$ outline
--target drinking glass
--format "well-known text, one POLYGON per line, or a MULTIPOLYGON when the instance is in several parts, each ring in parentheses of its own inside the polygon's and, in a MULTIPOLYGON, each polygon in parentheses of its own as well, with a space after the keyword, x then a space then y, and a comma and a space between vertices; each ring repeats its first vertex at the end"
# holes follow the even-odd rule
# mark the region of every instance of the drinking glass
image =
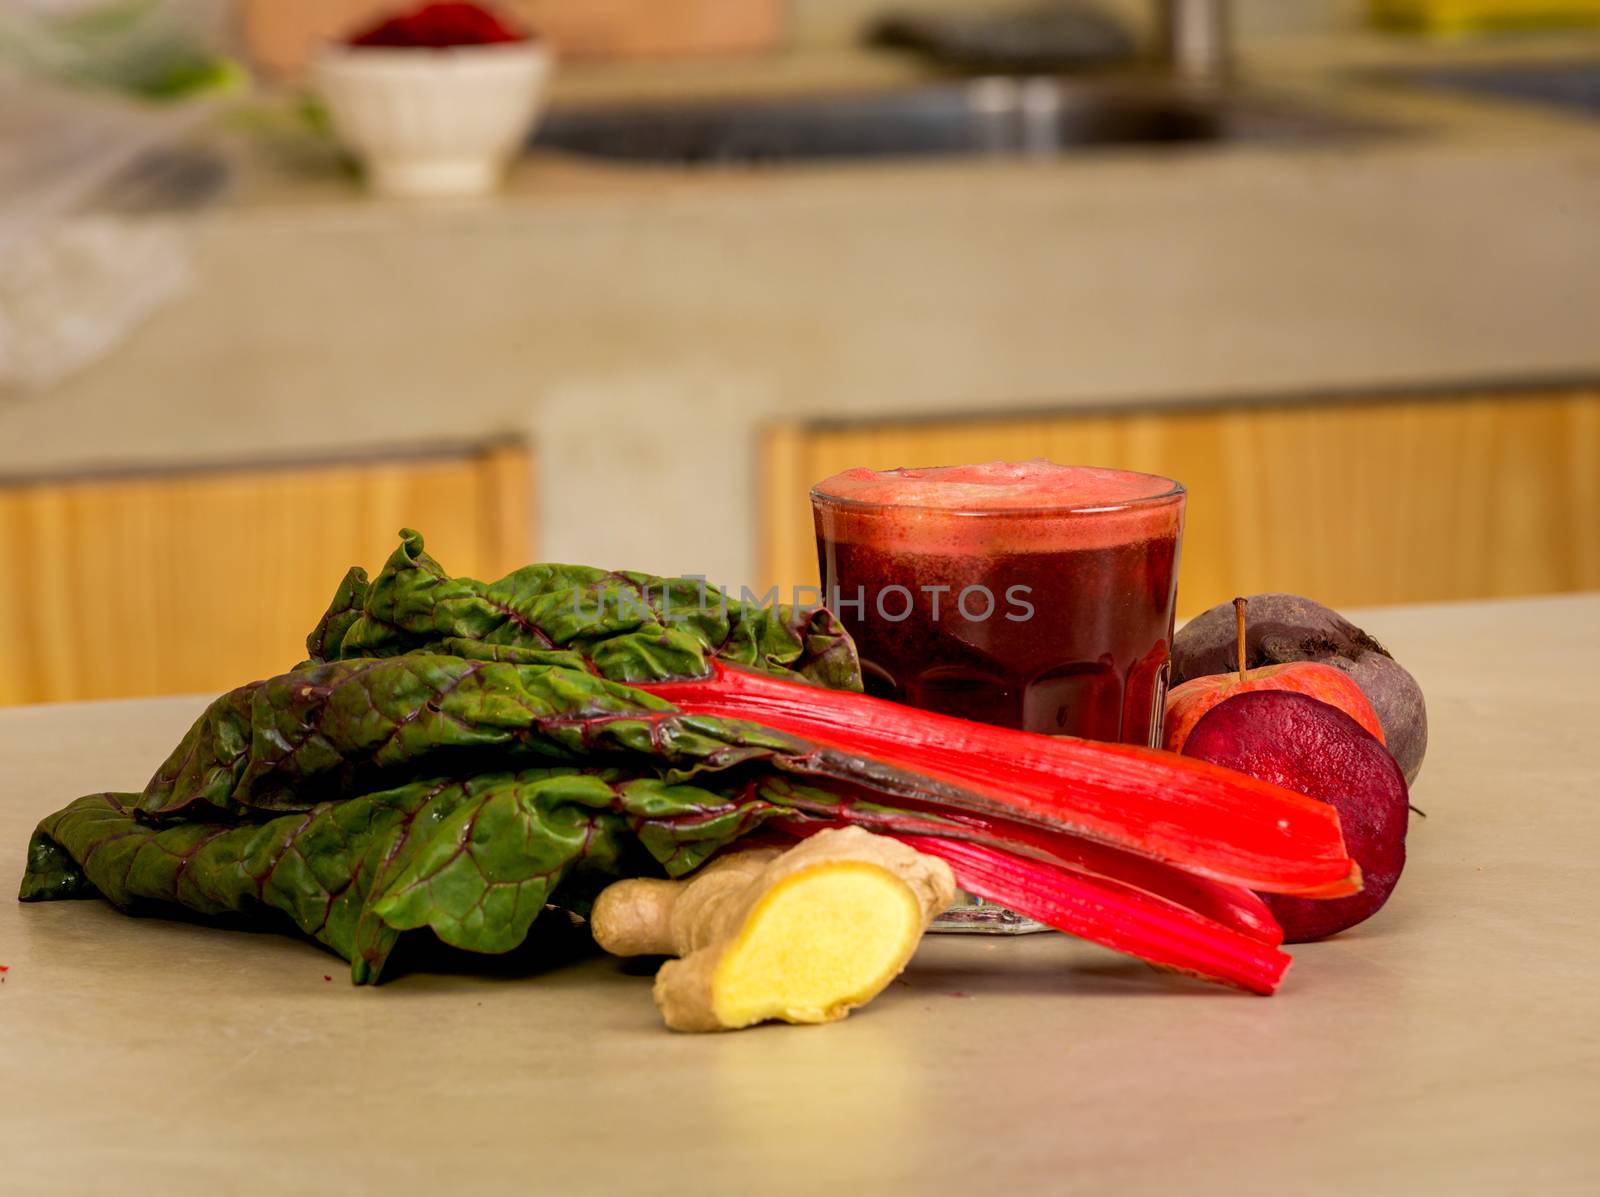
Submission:
MULTIPOLYGON (((883 471, 849 470, 819 483, 811 490, 824 599, 856 641, 868 693, 925 709, 1033 732, 1159 746, 1173 628, 1185 489, 1170 479, 1135 472, 1030 462, 883 471)), ((957 906, 935 929, 1003 931, 1036 930, 1040 925, 989 903, 957 906)))

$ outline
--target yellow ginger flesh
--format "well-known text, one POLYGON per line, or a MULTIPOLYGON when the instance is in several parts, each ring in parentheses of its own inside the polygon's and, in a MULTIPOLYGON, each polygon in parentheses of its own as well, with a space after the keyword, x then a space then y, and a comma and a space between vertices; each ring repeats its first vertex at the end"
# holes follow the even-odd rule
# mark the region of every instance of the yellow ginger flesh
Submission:
POLYGON ((768 850, 732 854, 683 882, 621 881, 603 892, 594 909, 594 934, 601 946, 618 955, 668 953, 683 957, 662 966, 654 986, 655 1001, 669 1027, 679 1030, 733 1029, 772 1019, 795 1023, 833 1022, 877 995, 905 968, 930 921, 952 901, 956 885, 947 865, 893 840, 852 828, 822 832, 783 854, 768 850))

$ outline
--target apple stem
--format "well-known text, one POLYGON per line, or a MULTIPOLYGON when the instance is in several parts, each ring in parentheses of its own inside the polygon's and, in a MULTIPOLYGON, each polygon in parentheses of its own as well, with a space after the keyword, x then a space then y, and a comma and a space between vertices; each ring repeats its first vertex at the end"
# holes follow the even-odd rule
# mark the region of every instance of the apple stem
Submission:
POLYGON ((1237 660, 1238 676, 1241 683, 1245 683, 1247 653, 1246 646, 1246 617, 1247 599, 1243 597, 1236 597, 1233 601, 1237 616, 1237 660))
POLYGON ((1425 819, 1428 817, 1426 812, 1417 807, 1413 804, 1408 803, 1408 807, 1410 811, 1420 817, 1425 819))

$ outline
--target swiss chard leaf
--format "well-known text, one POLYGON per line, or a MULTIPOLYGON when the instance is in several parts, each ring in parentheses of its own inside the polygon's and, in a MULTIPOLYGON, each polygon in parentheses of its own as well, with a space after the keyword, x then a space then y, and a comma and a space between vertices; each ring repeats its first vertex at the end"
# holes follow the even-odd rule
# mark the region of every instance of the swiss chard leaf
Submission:
POLYGON ((804 753, 806 742, 738 720, 682 715, 668 702, 579 670, 511 664, 420 652, 398 657, 311 665, 225 694, 202 715, 136 801, 140 812, 166 820, 183 816, 197 802, 228 810, 295 811, 383 785, 386 779, 502 770, 536 763, 623 764, 676 781, 780 753, 804 753))
POLYGON ((937 777, 722 714, 685 712, 663 698, 577 670, 418 653, 395 657, 310 665, 225 695, 202 716, 136 802, 142 817, 152 821, 210 817, 195 814, 209 805, 234 817, 302 810, 418 777, 461 776, 547 764, 621 767, 636 775, 710 786, 734 784, 755 774, 771 782, 777 773, 843 782, 894 800, 947 802, 958 808, 993 814, 999 809, 994 798, 937 777))
POLYGON ((306 641, 312 661, 329 661, 425 651, 590 669, 613 681, 635 682, 706 676, 710 656, 835 689, 861 689, 860 665, 848 635, 826 607, 737 600, 705 581, 555 564, 529 565, 492 584, 450 575, 425 551, 421 535, 404 529, 401 544, 374 580, 358 569, 346 575, 330 607, 306 641))
POLYGON ((577 863, 609 873, 618 871, 631 834, 670 875, 681 875, 779 809, 753 795, 731 800, 695 787, 592 772, 542 771, 536 781, 477 779, 472 800, 455 805, 425 841, 409 843, 385 876, 371 906, 387 925, 403 931, 428 925, 446 943, 476 951, 503 952, 518 945, 564 875, 577 863))
POLYGON ((172 902, 204 915, 285 914, 298 928, 348 959, 357 982, 376 980, 400 933, 427 926, 448 944, 492 954, 516 948, 560 884, 576 869, 615 873, 639 846, 669 875, 681 875, 779 810, 753 791, 727 794, 604 770, 545 768, 464 778, 421 781, 253 824, 185 823, 157 827, 139 820, 131 795, 97 794, 80 799, 42 822, 33 837, 20 897, 30 901, 100 894, 121 907, 172 902))

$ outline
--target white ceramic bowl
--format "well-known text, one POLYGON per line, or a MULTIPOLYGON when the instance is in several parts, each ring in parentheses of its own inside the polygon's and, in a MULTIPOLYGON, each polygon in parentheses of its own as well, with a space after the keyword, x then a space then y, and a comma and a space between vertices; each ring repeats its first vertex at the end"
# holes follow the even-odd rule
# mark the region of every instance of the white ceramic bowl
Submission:
POLYGON ((315 80, 341 140, 362 160, 373 188, 381 194, 397 196, 453 196, 482 194, 495 188, 509 159, 518 153, 541 111, 552 63, 551 53, 540 42, 528 41, 441 49, 338 46, 324 47, 315 60, 315 80))

